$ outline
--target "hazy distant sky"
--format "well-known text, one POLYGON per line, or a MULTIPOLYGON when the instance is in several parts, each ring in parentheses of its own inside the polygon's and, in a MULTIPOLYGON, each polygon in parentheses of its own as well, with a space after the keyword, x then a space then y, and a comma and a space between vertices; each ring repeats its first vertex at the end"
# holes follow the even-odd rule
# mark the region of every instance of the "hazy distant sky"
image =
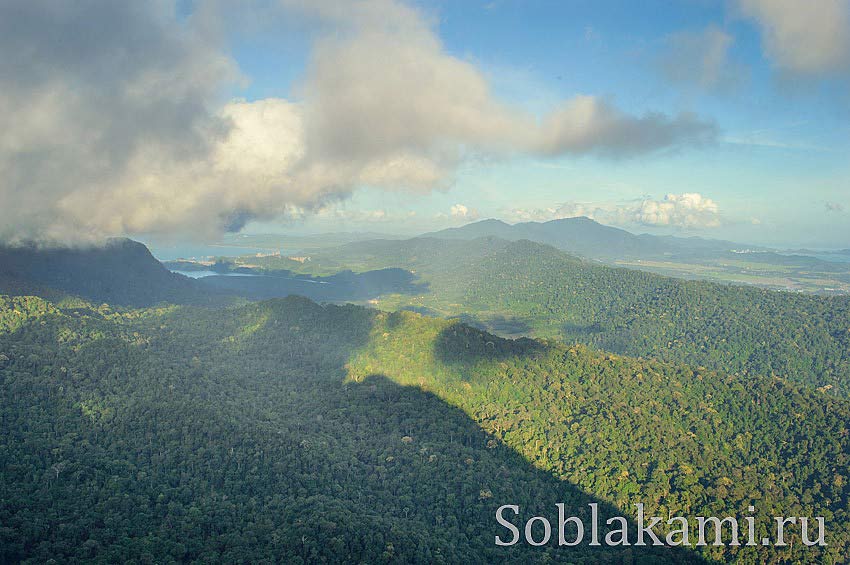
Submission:
POLYGON ((850 247, 850 0, 521 1, 517 0, 415 2, 302 0, 180 3, 12 2, 0 4, 0 238, 80 239, 116 233, 211 237, 222 230, 328 231, 359 230, 412 233, 493 217, 511 222, 585 215, 638 232, 696 235, 779 245, 850 247))
MULTIPOLYGON (((541 116, 575 94, 600 95, 632 113, 690 111, 718 124, 717 140, 709 145, 615 160, 590 156, 472 161, 463 166, 450 190, 415 197, 365 189, 334 210, 353 218, 377 212, 384 217, 370 225, 384 230, 427 229, 437 224, 462 223, 466 218, 451 216, 452 205, 461 204, 481 218, 496 217, 512 221, 596 212, 597 217, 636 231, 696 234, 761 242, 843 245, 850 242, 850 79, 850 23, 835 40, 844 52, 837 66, 795 68, 765 45, 775 24, 745 16, 738 4, 716 1, 504 1, 416 3, 436 19, 436 28, 448 53, 474 63, 487 75, 497 96, 541 116), (663 201, 667 194, 698 193, 717 204, 717 213, 700 222, 663 229, 662 221, 643 223, 613 212, 648 200, 663 201), (415 222, 405 216, 410 210, 416 211, 415 222)), ((297 72, 281 81, 271 60, 259 54, 277 39, 268 37, 240 48, 238 56, 257 61, 247 96, 285 95, 297 72)), ((297 42, 283 43, 286 56, 301 70, 306 53, 297 42)), ((791 3, 764 2, 789 19, 798 17, 791 3)), ((789 49, 810 50, 815 38, 804 36, 789 49)), ((802 2, 800 10, 817 11, 817 2, 802 2)), ((327 222, 308 222, 313 229, 326 230, 327 222)), ((846 18, 849 4, 844 2, 842 12, 846 18)), ((810 34, 821 33, 814 22, 810 34)))

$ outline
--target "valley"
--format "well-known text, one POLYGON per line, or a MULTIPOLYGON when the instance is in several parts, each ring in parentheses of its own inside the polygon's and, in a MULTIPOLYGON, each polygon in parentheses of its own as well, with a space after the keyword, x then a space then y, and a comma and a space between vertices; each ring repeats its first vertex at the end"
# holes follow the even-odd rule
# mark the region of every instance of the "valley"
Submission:
MULTIPOLYGON (((3 560, 29 555, 64 555, 67 559, 122 554, 195 561, 228 554, 261 555, 271 549, 291 562, 313 562, 335 548, 368 561, 392 555, 406 562, 456 562, 506 558, 489 543, 497 529, 490 516, 503 501, 529 508, 565 500, 581 514, 591 501, 633 517, 636 502, 661 515, 739 515, 755 503, 760 524, 779 513, 828 517, 827 548, 728 547, 639 552, 647 562, 784 561, 840 562, 847 551, 850 402, 848 394, 850 307, 847 296, 826 297, 675 279, 581 259, 547 245, 488 237, 471 240, 427 238, 361 241, 317 251, 303 263, 275 255, 223 259, 202 266, 216 275, 192 279, 169 273, 136 243, 116 242, 108 249, 50 254, 7 248, 0 309, 0 366, 6 435, 1 468, 13 481, 6 483, 0 515, 6 525, 3 560), (118 488, 144 510, 105 530, 95 525, 95 515, 126 504, 107 494, 118 449, 130 449, 118 488), (193 534, 176 539, 161 524, 176 522, 188 531, 215 529, 218 541, 245 526, 257 532, 248 542, 224 546, 193 534), (69 521, 90 526, 55 534, 24 527, 35 503, 53 527, 69 521), (114 263, 131 265, 132 279, 109 276, 114 263), (292 528, 295 512, 322 530, 292 528), (232 516, 220 527, 201 519, 223 513, 232 516), (53 430, 35 438, 25 421, 53 430), (209 430, 178 440, 171 430, 209 430), (351 522, 369 522, 371 541, 351 522), (149 532, 146 545, 133 540, 135 530, 149 532)), ((618 549, 517 546, 510 553, 523 562, 620 562, 627 555, 618 549)))
MULTIPOLYGON (((405 309, 435 316, 453 318, 506 337, 530 336, 580 343, 619 353, 688 363, 738 374, 758 373, 829 389, 832 394, 848 395, 850 367, 850 297, 783 292, 696 280, 682 280, 631 269, 616 268, 570 255, 553 247, 524 240, 512 242, 493 237, 465 240, 424 237, 407 240, 380 240, 355 243, 315 253, 310 260, 293 267, 288 259, 275 257, 256 259, 252 272, 275 273, 280 265, 305 273, 330 273, 342 268, 370 272, 393 268, 409 272, 413 286, 406 292, 383 292, 355 302, 389 311, 405 309)), ((227 259, 235 270, 247 259, 227 259)))
POLYGON ((0 0, 0 565, 839 565, 850 563, 850 134, 850 0, 573 1, 277 0, 218 1, 0 0))

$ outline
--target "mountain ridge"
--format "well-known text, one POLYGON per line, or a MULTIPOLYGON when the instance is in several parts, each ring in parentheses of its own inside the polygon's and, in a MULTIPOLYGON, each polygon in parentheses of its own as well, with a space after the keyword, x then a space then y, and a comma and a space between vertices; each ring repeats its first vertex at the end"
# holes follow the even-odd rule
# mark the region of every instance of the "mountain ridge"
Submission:
POLYGON ((698 563, 704 559, 745 562, 838 562, 847 556, 847 483, 833 478, 847 475, 850 402, 765 376, 735 376, 677 364, 619 356, 579 346, 530 340, 505 340, 454 321, 347 306, 323 305, 293 297, 220 310, 182 306, 110 317, 87 307, 47 312, 36 303, 21 328, 0 333, 0 367, 15 378, 0 380, 9 432, 1 438, 0 465, 11 479, 0 506, 5 529, 0 561, 49 558, 119 560, 152 556, 154 561, 260 561, 271 553, 293 563, 334 562, 342 548, 363 561, 437 562, 698 563), (755 500, 757 524, 770 524, 772 515, 826 515, 830 524, 827 547, 702 547, 693 552, 679 548, 572 548, 519 546, 506 550, 493 546, 495 508, 509 502, 520 506, 524 517, 553 510, 556 501, 585 516, 591 500, 607 501, 603 513, 620 511, 630 518, 636 501, 645 501, 650 515, 739 515, 755 500), (49 528, 24 527, 36 511, 49 528))
POLYGON ((191 279, 171 272, 156 260, 144 244, 125 238, 111 238, 99 246, 42 248, 34 245, 13 246, 0 246, 0 293, 13 294, 45 294, 55 296, 65 294, 121 306, 149 306, 159 302, 197 302, 205 292, 191 279))
POLYGON ((671 235, 634 234, 621 228, 605 225, 585 216, 580 216, 539 222, 530 221, 511 224, 495 219, 486 219, 459 227, 430 232, 421 237, 468 239, 490 235, 510 240, 528 239, 540 243, 552 245, 562 250, 589 258, 619 259, 630 258, 661 257, 667 255, 708 251, 721 253, 733 248, 738 244, 722 240, 707 239, 695 236, 685 238, 671 235))

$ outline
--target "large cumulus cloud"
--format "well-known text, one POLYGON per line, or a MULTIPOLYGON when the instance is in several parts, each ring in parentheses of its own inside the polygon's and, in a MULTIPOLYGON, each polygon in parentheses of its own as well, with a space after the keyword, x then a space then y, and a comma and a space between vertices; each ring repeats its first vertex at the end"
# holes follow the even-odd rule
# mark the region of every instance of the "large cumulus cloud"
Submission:
POLYGON ((630 227, 643 226, 672 228, 689 230, 721 227, 724 222, 719 206, 714 200, 699 193, 691 192, 678 194, 668 194, 660 199, 648 197, 626 202, 567 202, 547 208, 510 210, 507 215, 515 221, 546 221, 583 216, 608 224, 630 227))
POLYGON ((593 95, 567 100, 549 116, 532 116, 495 98, 484 75, 473 64, 446 53, 427 16, 396 0, 368 0, 349 2, 283 0, 277 8, 290 17, 316 22, 313 48, 304 76, 289 100, 223 101, 224 89, 242 78, 208 13, 180 17, 173 2, 115 2, 100 0, 66 3, 43 0, 9 0, 0 4, 0 52, 14 55, 0 58, 0 239, 74 241, 114 234, 173 233, 206 235, 240 228, 248 219, 308 214, 364 185, 394 190, 426 191, 450 185, 454 168, 472 152, 505 157, 516 154, 557 155, 592 153, 623 157, 712 139, 714 126, 692 115, 631 115, 593 95))
POLYGON ((796 75, 846 75, 850 70, 850 0, 819 0, 815 1, 785 0, 736 0, 738 10, 745 16, 755 21, 761 27, 764 50, 778 68, 785 72, 796 75))

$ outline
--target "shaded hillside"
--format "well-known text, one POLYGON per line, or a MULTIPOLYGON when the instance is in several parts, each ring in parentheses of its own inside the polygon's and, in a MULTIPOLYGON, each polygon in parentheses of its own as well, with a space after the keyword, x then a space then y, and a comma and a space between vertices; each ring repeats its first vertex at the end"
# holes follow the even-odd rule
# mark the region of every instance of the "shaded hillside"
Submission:
POLYGON ((417 386, 407 386, 375 371, 348 381, 345 363, 371 340, 377 313, 357 307, 323 307, 293 298, 228 310, 173 308, 105 315, 93 310, 43 313, 0 337, 0 393, 4 434, 0 438, 0 561, 192 562, 381 563, 543 563, 699 563, 695 553, 670 548, 496 547, 494 535, 508 536, 494 521, 495 508, 506 503, 521 505, 525 519, 540 511, 550 514, 558 501, 588 520, 588 502, 599 502, 603 519, 618 510, 532 464, 456 406, 417 386))
POLYGON ((0 293, 17 296, 36 295, 58 301, 64 296, 76 296, 93 302, 121 306, 139 307, 162 303, 208 305, 224 305, 239 299, 259 300, 292 295, 301 295, 317 301, 366 301, 390 293, 411 294, 426 291, 428 286, 415 281, 416 277, 407 270, 396 268, 379 269, 361 273, 344 270, 320 277, 296 273, 289 270, 272 269, 260 271, 242 268, 231 268, 223 261, 211 267, 222 275, 193 279, 172 272, 154 258, 143 244, 124 239, 113 239, 101 247, 77 248, 40 248, 30 247, 0 248, 0 293), (231 274, 260 275, 256 276, 224 276, 231 274))
POLYGON ((352 244, 315 260, 318 267, 323 259, 337 268, 344 262, 353 267, 383 268, 393 265, 414 271, 429 290, 417 295, 399 295, 382 299, 378 306, 385 310, 412 309, 447 317, 456 316, 481 327, 511 335, 522 334, 563 339, 621 353, 687 363, 733 373, 775 375, 845 396, 850 394, 850 296, 825 297, 670 278, 639 271, 615 268, 579 259, 551 247, 527 241, 508 242, 490 237, 467 241, 420 238, 404 241, 381 241, 352 244))
POLYGON ((0 247, 0 293, 21 295, 28 294, 40 294, 52 297, 65 294, 82 297, 95 302, 129 306, 146 306, 161 302, 200 302, 202 291, 193 281, 170 272, 155 259, 144 245, 127 239, 111 239, 103 246, 79 248, 0 247))
MULTIPOLYGON (((707 556, 744 563, 789 562, 845 563, 849 557, 847 529, 850 491, 846 479, 850 464, 850 403, 773 378, 732 376, 689 367, 596 352, 583 347, 523 340, 504 340, 460 324, 404 312, 378 316, 368 345, 348 364, 354 381, 377 371, 404 385, 422 387, 472 415, 487 430, 524 455, 527 460, 625 509, 641 501, 660 515, 744 515, 749 505, 756 506, 757 524, 770 524, 773 516, 822 512, 834 530, 828 552, 801 547, 798 536, 793 548, 706 548, 707 556)), ((759 538, 770 533, 759 525, 759 538)))
POLYGON ((591 501, 603 502, 604 513, 633 514, 635 501, 658 515, 743 515, 748 504, 755 504, 761 538, 772 515, 826 516, 829 547, 805 548, 795 532, 792 547, 704 548, 709 556, 746 563, 780 560, 826 563, 847 560, 850 404, 773 379, 736 377, 530 340, 506 341, 459 324, 408 313, 386 314, 352 306, 320 306, 303 299, 291 298, 225 310, 171 308, 114 314, 82 309, 57 313, 32 305, 35 318, 0 336, 0 392, 4 404, 0 496, 3 561, 60 559, 217 561, 279 559, 292 563, 338 562, 342 554, 357 562, 487 563, 502 562, 695 562, 696 555, 667 548, 516 547, 506 550, 493 545, 494 536, 508 533, 494 522, 494 510, 505 502, 520 505, 524 519, 536 514, 552 515, 557 501, 578 513, 591 501))

